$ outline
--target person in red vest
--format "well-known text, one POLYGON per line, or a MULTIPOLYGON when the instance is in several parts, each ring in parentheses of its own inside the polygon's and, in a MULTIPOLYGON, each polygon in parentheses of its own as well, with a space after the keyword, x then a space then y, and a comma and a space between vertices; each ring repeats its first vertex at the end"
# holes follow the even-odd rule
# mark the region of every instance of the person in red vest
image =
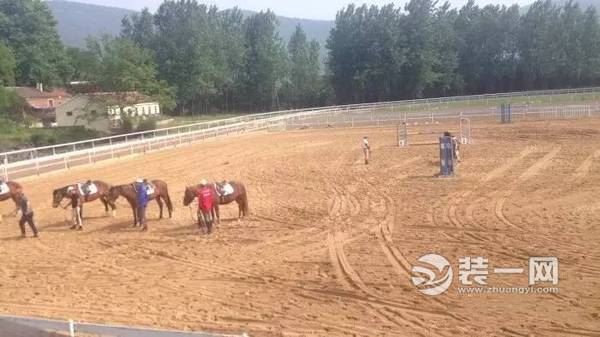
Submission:
POLYGON ((202 223, 207 227, 207 232, 209 235, 212 231, 213 221, 213 217, 212 213, 214 206, 215 196, 214 191, 208 183, 207 180, 203 179, 200 184, 200 188, 197 193, 197 196, 199 200, 198 220, 202 223))

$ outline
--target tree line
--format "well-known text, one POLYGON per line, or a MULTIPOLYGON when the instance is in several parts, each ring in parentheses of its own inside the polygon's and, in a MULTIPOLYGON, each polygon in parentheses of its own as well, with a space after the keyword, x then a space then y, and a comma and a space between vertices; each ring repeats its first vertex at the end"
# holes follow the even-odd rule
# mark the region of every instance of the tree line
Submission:
MULTIPOLYGON (((349 6, 339 11, 327 43, 328 57, 324 65, 319 58, 321 46, 315 41, 310 41, 300 25, 288 42, 279 38, 276 15, 269 11, 248 15, 237 9, 220 11, 216 7, 200 4, 195 0, 166 0, 154 14, 146 10, 123 19, 120 36, 90 39, 86 49, 64 48, 56 31, 56 23, 43 0, 0 0, 0 86, 45 84, 59 86, 72 80, 93 82, 101 91, 139 91, 160 101, 164 109, 175 114, 227 111, 252 112, 326 105, 483 93, 600 85, 600 23, 595 8, 581 9, 573 0, 558 5, 548 0, 538 0, 525 11, 517 6, 477 5, 471 0, 459 10, 433 0, 412 0, 404 6, 349 6)), ((0 90, 0 110, 12 101, 0 90)))
POLYGON ((573 0, 560 5, 550 1, 538 0, 522 15, 517 5, 507 6, 490 5, 479 7, 471 0, 460 9, 451 9, 448 3, 439 5, 433 0, 411 0, 402 10, 394 6, 349 6, 338 13, 335 26, 328 41, 330 81, 338 103, 349 103, 528 90, 600 85, 600 29, 597 12, 593 7, 583 10, 573 0))

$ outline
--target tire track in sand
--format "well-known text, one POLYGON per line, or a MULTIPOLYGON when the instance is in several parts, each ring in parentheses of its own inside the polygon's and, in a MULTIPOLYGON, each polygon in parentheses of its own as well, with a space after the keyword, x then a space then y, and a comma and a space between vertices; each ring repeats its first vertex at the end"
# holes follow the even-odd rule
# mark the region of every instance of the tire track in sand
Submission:
POLYGON ((512 185, 509 189, 502 193, 500 197, 496 199, 494 211, 495 214, 498 219, 507 226, 519 230, 523 229, 509 220, 504 213, 504 206, 508 198, 512 195, 519 185, 538 175, 541 171, 548 167, 561 150, 560 145, 540 159, 525 171, 512 185))
MULTIPOLYGON (((527 147, 518 155, 510 159, 484 176, 471 190, 457 193, 456 196, 450 198, 450 201, 444 212, 446 213, 451 224, 458 228, 466 227, 460 220, 457 214, 458 207, 463 204, 464 200, 468 198, 478 190, 490 182, 502 176, 528 156, 536 151, 534 147, 527 147)), ((468 220, 474 225, 477 223, 472 216, 472 211, 477 204, 477 202, 482 199, 480 198, 470 203, 466 204, 466 215, 468 220)))
MULTIPOLYGON (((330 182, 328 186, 333 195, 328 208, 333 231, 328 234, 328 252, 337 278, 342 284, 344 289, 357 292, 366 296, 367 305, 374 310, 380 320, 402 328, 409 327, 413 329, 417 335, 427 336, 429 330, 422 324, 418 324, 421 320, 407 318, 413 315, 421 315, 430 318, 434 316, 439 318, 438 315, 416 309, 409 310, 406 304, 388 300, 378 294, 367 285, 350 263, 344 250, 344 245, 348 240, 348 234, 342 232, 344 225, 349 229, 349 224, 352 217, 356 216, 361 211, 356 209, 356 205, 361 205, 350 191, 342 190, 330 182), (404 315, 394 314, 391 309, 404 313, 404 315)), ((377 232, 384 248, 385 246, 392 256, 387 256, 395 269, 402 270, 401 274, 407 276, 411 267, 406 259, 401 263, 403 257, 401 253, 390 245, 385 243, 380 232, 385 232, 385 236, 391 240, 391 230, 388 223, 393 223, 393 212, 389 211, 390 207, 386 205, 385 218, 389 221, 379 222, 377 232)), ((358 178, 362 185, 370 185, 365 180, 358 178)), ((406 161, 406 165, 415 162, 414 158, 406 161)), ((391 198, 385 202, 393 206, 391 198)), ((362 228, 363 232, 370 228, 362 228)), ((442 315, 447 318, 452 315, 442 315)))

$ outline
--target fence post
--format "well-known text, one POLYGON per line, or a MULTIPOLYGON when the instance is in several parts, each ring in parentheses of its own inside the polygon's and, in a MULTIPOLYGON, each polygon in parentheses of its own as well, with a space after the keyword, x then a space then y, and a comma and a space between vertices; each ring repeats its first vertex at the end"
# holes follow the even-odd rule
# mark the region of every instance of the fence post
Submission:
POLYGON ((92 140, 92 149, 93 159, 95 163, 96 151, 95 144, 92 140))
POLYGON ((35 161, 36 163, 36 172, 39 177, 40 174, 40 169, 39 156, 36 151, 35 161))
POLYGON ((75 337, 75 324, 73 320, 71 319, 69 319, 69 336, 71 337, 75 337))
POLYGON ((6 155, 4 156, 3 165, 3 172, 4 180, 7 181, 8 181, 8 155, 6 155))

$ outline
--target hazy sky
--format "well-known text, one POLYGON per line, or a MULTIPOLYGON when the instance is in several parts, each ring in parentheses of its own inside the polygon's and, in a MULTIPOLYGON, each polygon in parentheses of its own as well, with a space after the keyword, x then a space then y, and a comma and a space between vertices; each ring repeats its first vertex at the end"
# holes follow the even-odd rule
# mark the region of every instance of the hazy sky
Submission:
MULTIPOLYGON (((346 5, 353 2, 381 5, 393 2, 397 4, 405 4, 405 0, 400 1, 384 0, 366 0, 362 1, 342 0, 205 0, 199 0, 199 2, 216 5, 222 9, 229 8, 237 6, 243 9, 253 10, 257 11, 270 8, 278 15, 293 17, 330 20, 334 19, 337 11, 346 5)), ((163 0, 71 0, 73 1, 97 4, 138 10, 144 7, 149 7, 153 12, 163 0)), ((521 5, 532 3, 535 0, 476 0, 477 4, 484 5, 491 3, 500 4, 510 4, 517 3, 521 5)), ((449 0, 455 6, 463 6, 468 0, 449 0)))

